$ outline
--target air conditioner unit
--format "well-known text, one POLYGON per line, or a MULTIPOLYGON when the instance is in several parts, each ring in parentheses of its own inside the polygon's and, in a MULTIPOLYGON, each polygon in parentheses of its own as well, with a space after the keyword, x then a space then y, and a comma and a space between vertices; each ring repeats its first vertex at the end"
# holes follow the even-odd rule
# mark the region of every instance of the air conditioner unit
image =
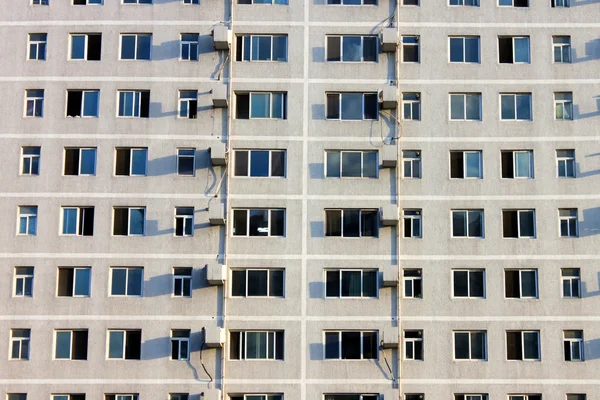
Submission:
POLYGON ((394 266, 387 266, 383 268, 382 275, 383 280, 382 278, 383 286, 386 287, 393 287, 397 286, 399 281, 398 272, 398 268, 394 266))
POLYGON ((399 216, 398 206, 392 204, 388 204, 381 207, 380 212, 380 216, 381 222, 383 226, 394 226, 398 224, 399 216))
POLYGON ((226 84, 219 83, 213 86, 211 93, 212 103, 214 108, 228 108, 227 88, 226 84))
POLYGON ((384 52, 395 52, 397 48, 398 37, 397 28, 384 28, 380 34, 381 50, 384 52))
POLYGON ((382 340, 384 349, 389 349, 398 348, 399 344, 399 332, 397 328, 388 328, 383 330, 383 338, 382 340))
POLYGON ((210 263, 205 265, 205 269, 206 279, 209 285, 218 286, 223 285, 226 279, 227 274, 226 273, 226 266, 216 263, 210 263))
POLYGON ((211 159, 211 164, 214 166, 222 166, 226 165, 226 148, 225 143, 218 142, 213 144, 212 144, 209 150, 210 155, 211 159))
POLYGON ((216 326, 209 326, 204 329, 204 342, 207 347, 212 348, 217 348, 222 347, 226 340, 226 335, 224 329, 216 326))
POLYGON ((227 26, 223 25, 218 25, 213 28, 212 33, 215 50, 229 50, 230 45, 232 40, 232 35, 230 31, 227 26))
POLYGON ((398 158, 397 147, 396 145, 384 145, 380 152, 381 163, 383 168, 396 168, 398 158))
POLYGON ((378 92, 379 98, 379 102, 382 109, 395 109, 397 106, 397 94, 396 87, 390 87, 385 87, 378 92))
MULTIPOLYGON (((217 389, 206 389, 202 394, 203 399, 201 400, 221 400, 221 390, 217 389)), ((389 399, 384 399, 387 400, 389 399)))
POLYGON ((224 226, 226 222, 226 218, 224 209, 222 204, 218 203, 210 207, 208 211, 209 215, 209 221, 210 225, 217 226, 224 226))

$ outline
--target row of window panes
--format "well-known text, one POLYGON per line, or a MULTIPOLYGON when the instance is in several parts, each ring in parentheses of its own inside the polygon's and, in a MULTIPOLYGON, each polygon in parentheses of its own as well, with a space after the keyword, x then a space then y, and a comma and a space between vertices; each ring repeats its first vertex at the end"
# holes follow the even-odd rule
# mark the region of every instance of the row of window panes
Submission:
MULTIPOLYGON (((350 6, 363 5, 367 5, 378 6, 378 0, 327 0, 326 5, 346 5, 350 6)), ((245 5, 250 4, 265 4, 288 5, 288 0, 237 0, 237 4, 245 5)), ((502 7, 529 7, 529 0, 497 0, 497 6, 502 7)), ((480 7, 480 0, 448 0, 448 6, 467 6, 480 7)), ((72 5, 102 5, 104 0, 72 0, 72 5)), ((570 0, 550 0, 550 5, 552 8, 559 7, 570 7, 570 0)), ((121 0, 121 4, 143 4, 150 5, 154 4, 154 0, 121 0)), ((401 0, 403 6, 420 6, 420 0, 401 0)), ((49 5, 51 0, 31 0, 31 5, 49 5)), ((181 0, 181 4, 200 4, 200 0, 181 0)))
MULTIPOLYGON (((376 393, 367 394, 367 393, 337 393, 333 394, 323 394, 322 400, 383 400, 383 396, 376 393)), ((284 394, 263 394, 254 393, 250 394, 228 394, 229 400, 283 400, 284 394)), ((454 395, 454 400, 488 400, 488 394, 484 393, 459 393, 454 395)), ((139 400, 139 394, 104 394, 104 400, 139 400)), ((542 400, 542 394, 508 394, 506 400, 542 400)), ((78 394, 53 394, 51 400, 86 400, 86 394, 82 393, 78 394)), ((168 400, 188 400, 190 394, 186 393, 169 393, 168 400)), ((27 393, 7 393, 7 400, 27 400, 27 393)), ((586 394, 579 394, 567 393, 564 400, 586 400, 586 394)), ((424 394, 406 394, 401 398, 404 400, 424 400, 424 394)))
MULTIPOLYGON (((530 0, 497 0, 496 6, 501 7, 508 7, 525 8, 530 6, 530 0)), ((480 7, 480 0, 448 0, 448 6, 461 6, 480 7)), ((565 7, 570 7, 571 3, 571 0, 550 0, 550 5, 552 8, 565 7)), ((420 0, 401 0, 401 6, 420 6, 420 0)))
MULTIPOLYGON (((104 5, 104 0, 72 0, 72 5, 104 5)), ((132 4, 153 4, 154 0, 121 0, 120 3, 125 5, 132 4)), ((50 5, 50 0, 31 0, 31 5, 50 5)), ((200 4, 200 0, 179 0, 183 4, 190 4, 188 5, 196 4, 196 5, 200 4)))

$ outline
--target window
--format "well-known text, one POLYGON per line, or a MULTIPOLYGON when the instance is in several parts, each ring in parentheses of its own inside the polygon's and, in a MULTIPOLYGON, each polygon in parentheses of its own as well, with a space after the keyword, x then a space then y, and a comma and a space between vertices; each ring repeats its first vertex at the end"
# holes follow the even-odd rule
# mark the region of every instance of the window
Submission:
POLYGON ((180 90, 179 93, 179 117, 181 118, 196 119, 198 110, 198 101, 197 99, 198 95, 196 90, 188 90, 184 91, 180 90))
POLYGON ((285 236, 285 209, 237 209, 233 211, 233 236, 285 236))
POLYGON ((420 393, 421 394, 405 394, 404 396, 404 400, 424 400, 424 394, 420 393))
POLYGON ((190 350, 190 330, 183 329, 185 330, 171 330, 171 360, 189 360, 190 350))
POLYGON ((571 149, 569 150, 556 150, 558 178, 574 178, 576 169, 575 158, 575 151, 571 149))
POLYGON ((323 396, 324 400, 376 400, 380 399, 379 394, 356 394, 345 393, 341 394, 324 394, 323 396))
MULTIPOLYGON (((452 6, 470 6, 479 7, 480 5, 480 0, 449 0, 449 5, 452 6)), ((474 400, 472 399, 465 399, 468 400, 474 400)), ((483 399, 478 399, 481 400, 483 399)))
POLYGON ((192 297, 192 268, 175 267, 173 271, 173 283, 174 291, 173 295, 176 297, 192 297))
POLYGON ((143 268, 139 267, 111 267, 110 296, 142 296, 143 280, 143 268))
POLYGON ((503 64, 524 63, 530 63, 530 41, 529 37, 498 36, 499 52, 499 63, 503 64))
POLYGON ((422 210, 420 209, 408 210, 410 209, 403 209, 404 232, 403 237, 408 238, 421 238, 422 236, 421 230, 422 222, 422 210))
POLYGON ((28 235, 35 236, 37 232, 37 222, 38 206, 18 206, 19 220, 18 235, 28 235))
POLYGON ((143 207, 115 207, 113 210, 113 235, 118 236, 145 236, 145 219, 146 209, 143 207))
POLYGON ((484 394, 478 393, 480 394, 454 394, 454 400, 488 400, 488 394, 484 394))
POLYGON ((505 298, 527 298, 534 299, 538 298, 537 269, 527 269, 513 270, 507 269, 505 272, 505 298))
POLYGON ((14 297, 32 297, 33 291, 34 267, 15 267, 14 272, 15 276, 14 279, 14 297))
MULTIPOLYGON (((186 4, 200 4, 200 0, 183 0, 183 3, 186 4)), ((185 400, 187 400, 186 398, 185 400)))
POLYGON ((482 269, 468 269, 464 270, 452 270, 453 286, 453 296, 461 298, 485 298, 485 271, 482 269))
POLYGON ((564 357, 565 361, 584 361, 584 353, 583 330, 564 330, 563 333, 564 339, 563 343, 564 347, 564 357))
POLYGON ((331 120, 378 120, 378 93, 356 93, 346 92, 344 93, 327 93, 326 119, 331 120))
POLYGON ((531 360, 538 361, 541 359, 540 352, 540 340, 539 331, 506 331, 507 341, 507 360, 531 360))
POLYGON ((403 272, 404 294, 404 298, 423 298, 422 283, 422 269, 404 269, 403 272))
POLYGON ((241 35, 236 37, 236 61, 263 61, 286 62, 287 60, 288 35, 241 35))
POLYGON ((286 150, 256 150, 235 150, 235 163, 234 174, 238 177, 285 177, 286 164, 285 166, 286 150))
POLYGON ((47 33, 29 33, 29 60, 46 60, 47 37, 47 33))
POLYGON ((566 400, 586 400, 586 394, 567 394, 566 400))
POLYGON ((420 63, 420 51, 419 46, 420 36, 401 36, 401 42, 402 62, 407 63, 420 63))
POLYGON ((377 0, 327 0, 327 4, 330 5, 377 5, 377 0))
MULTIPOLYGON (((49 5, 49 0, 32 0, 32 5, 49 5)), ((22 399, 25 400, 26 400, 26 397, 22 399)))
POLYGON ((115 174, 117 176, 146 176, 147 172, 148 148, 115 148, 116 153, 115 174))
POLYGON ((408 330, 403 332, 404 340, 404 360, 424 360, 423 337, 423 330, 408 330))
POLYGON ((150 91, 142 91, 138 90, 136 91, 118 91, 119 95, 119 109, 118 116, 120 117, 149 118, 150 95, 150 91))
POLYGON ((70 60, 101 60, 101 52, 102 34, 71 34, 70 38, 71 45, 70 60))
POLYGON ((487 331, 469 331, 457 332, 453 332, 454 338, 454 360, 487 360, 487 331))
POLYGON ((503 210, 503 238, 535 238, 535 210, 503 210))
POLYGON ((454 179, 482 179, 482 151, 450 151, 450 177, 454 179))
POLYGON ((410 120, 415 121, 421 121, 421 93, 402 93, 402 118, 406 121, 410 120))
POLYGON ((251 394, 229 395, 229 399, 232 400, 283 400, 283 394, 259 394, 253 393, 251 394))
POLYGON ((405 6, 419 6, 419 0, 402 0, 402 5, 405 6))
POLYGON ((194 207, 177 207, 175 210, 175 236, 181 237, 186 236, 193 236, 194 232, 194 207))
POLYGON ((578 237, 578 209, 559 209, 559 217, 560 237, 578 237))
POLYGON ((98 117, 99 113, 99 90, 67 90, 67 104, 66 117, 98 117))
POLYGON ((562 292, 563 298, 581 298, 581 289, 580 268, 562 268, 561 272, 562 292))
POLYGON ((480 37, 476 36, 467 36, 463 37, 449 37, 449 55, 451 63, 480 63, 480 37))
POLYGON ((21 175, 39 175, 41 147, 37 146, 23 146, 21 149, 21 175))
POLYGON ((498 6, 521 7, 529 7, 529 0, 498 0, 498 6))
POLYGON ((403 168, 403 178, 421 179, 421 151, 407 150, 402 152, 403 168))
POLYGON ((97 5, 101 5, 103 4, 103 0, 73 0, 73 5, 90 5, 94 4, 97 5))
POLYGON ((482 121, 481 110, 481 93, 450 93, 450 120, 457 121, 482 121))
MULTIPOLYGON (((121 60, 150 60, 151 58, 152 34, 121 34, 121 60)), ((131 0, 124 0, 127 1, 131 0)))
POLYGON ((29 360, 30 341, 31 333, 30 329, 11 329, 11 351, 10 360, 29 360))
MULTIPOLYGON (((7 393, 7 400, 27 400, 27 394, 25 393, 7 393)), ((41 4, 38 2, 46 2, 45 5, 47 5, 48 0, 32 0, 35 2, 37 1, 38 3, 36 4, 41 4)))
POLYGON ((355 270, 325 270, 326 290, 326 297, 331 298, 349 297, 360 298, 375 298, 378 294, 378 278, 379 274, 378 270, 357 269, 355 270))
POLYGON ((196 150, 193 148, 181 148, 177 150, 177 175, 182 176, 195 176, 195 164, 196 150))
POLYGON ((232 280, 231 287, 231 297, 284 297, 284 269, 258 269, 252 268, 250 269, 238 269, 232 270, 231 275, 232 280))
POLYGON ((94 206, 90 207, 62 207, 62 235, 93 236, 94 216, 94 206))
POLYGON ((91 277, 91 267, 58 267, 58 277, 57 296, 62 297, 90 297, 91 277))
POLYGON ((484 214, 483 210, 452 210, 452 237, 484 238, 484 214))
POLYGON ((65 156, 64 175, 75 176, 79 176, 86 175, 91 176, 95 175, 96 161, 96 148, 64 148, 65 156))
POLYGON ((551 5, 553 8, 556 7, 563 7, 567 8, 570 7, 570 0, 551 0, 551 5))
POLYGON ((88 329, 84 330, 55 330, 55 359, 82 360, 87 360, 88 336, 88 329))
POLYGON ((326 225, 326 230, 325 235, 329 237, 377 237, 378 233, 378 210, 347 209, 325 209, 326 225))
POLYGON ((378 50, 377 43, 378 41, 376 36, 353 36, 347 35, 343 36, 331 35, 326 36, 327 61, 332 62, 338 61, 345 62, 376 62, 378 50))
POLYGON ((501 120, 532 120, 532 108, 531 99, 532 101, 531 93, 518 93, 514 94, 500 94, 501 106, 501 120))
MULTIPOLYGON (((123 0, 123 4, 153 4, 153 0, 123 0)), ((116 399, 119 400, 121 399, 116 399)))
POLYGON ((105 400, 139 400, 139 394, 105 394, 104 399, 105 400))
MULTIPOLYGON (((189 394, 187 393, 170 393, 169 396, 169 400, 188 400, 189 398, 189 394)), ((200 3, 196 3, 194 4, 198 4, 200 3)), ((194 0, 197 1, 199 0, 194 0)))
POLYGON ((336 178, 342 177, 357 178, 377 178, 378 174, 378 155, 377 151, 338 151, 330 150, 325 152, 326 158, 326 171, 325 176, 329 178, 333 177, 336 178))
POLYGON ((573 96, 571 92, 554 92, 555 117, 556 120, 573 120, 573 96))
POLYGON ((356 360, 363 359, 378 359, 378 353, 379 345, 377 331, 327 331, 324 333, 325 341, 325 359, 338 359, 347 360, 351 359, 356 360))
POLYGON ((236 119, 287 119, 286 105, 287 105, 287 92, 252 92, 250 93, 236 93, 236 119))
POLYGON ((533 152, 532 150, 523 150, 519 151, 501 151, 502 171, 502 178, 511 179, 517 179, 522 178, 529 179, 533 179, 534 175, 533 152))
POLYGON ((254 359, 271 360, 284 360, 284 331, 230 331, 230 360, 250 360, 254 359))
MULTIPOLYGON (((53 394, 52 396, 52 400, 85 400, 85 394, 53 394)), ((74 0, 77 1, 86 1, 84 0, 74 0)), ((95 1, 93 0, 88 0, 91 1, 95 1)))
MULTIPOLYGON (((142 330, 108 330, 108 359, 118 359, 141 360, 141 342, 142 330)), ((120 400, 120 396, 116 398, 120 400)))
POLYGON ((25 114, 26 117, 36 117, 40 118, 43 117, 44 99, 44 89, 26 89, 25 114))
POLYGON ((198 61, 199 57, 199 37, 198 33, 188 33, 184 34, 181 34, 181 60, 186 61, 198 61))
POLYGON ((553 45, 554 63, 571 63, 571 40, 570 36, 553 36, 553 45))

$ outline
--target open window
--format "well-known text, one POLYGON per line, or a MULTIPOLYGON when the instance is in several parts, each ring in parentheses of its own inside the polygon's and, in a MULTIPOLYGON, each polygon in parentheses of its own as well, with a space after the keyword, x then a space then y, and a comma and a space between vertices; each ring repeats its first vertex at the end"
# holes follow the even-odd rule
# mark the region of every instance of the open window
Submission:
POLYGON ((72 360, 87 360, 88 340, 88 330, 55 330, 55 359, 72 360))

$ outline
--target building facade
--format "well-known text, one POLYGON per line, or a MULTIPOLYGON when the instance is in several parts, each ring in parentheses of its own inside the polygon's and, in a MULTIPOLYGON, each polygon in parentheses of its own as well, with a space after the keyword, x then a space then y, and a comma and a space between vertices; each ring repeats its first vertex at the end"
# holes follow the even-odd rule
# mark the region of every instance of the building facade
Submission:
POLYGON ((594 400, 598 395, 600 272, 597 243, 600 221, 598 184, 600 124, 600 7, 586 0, 394 0, 238 0, 213 4, 207 0, 27 0, 5 6, 1 22, 0 92, 9 100, 1 103, 0 213, 1 279, 6 299, 0 303, 0 342, 7 343, 7 356, 0 360, 0 395, 9 400, 144 400, 149 399, 204 400, 392 400, 594 400))

